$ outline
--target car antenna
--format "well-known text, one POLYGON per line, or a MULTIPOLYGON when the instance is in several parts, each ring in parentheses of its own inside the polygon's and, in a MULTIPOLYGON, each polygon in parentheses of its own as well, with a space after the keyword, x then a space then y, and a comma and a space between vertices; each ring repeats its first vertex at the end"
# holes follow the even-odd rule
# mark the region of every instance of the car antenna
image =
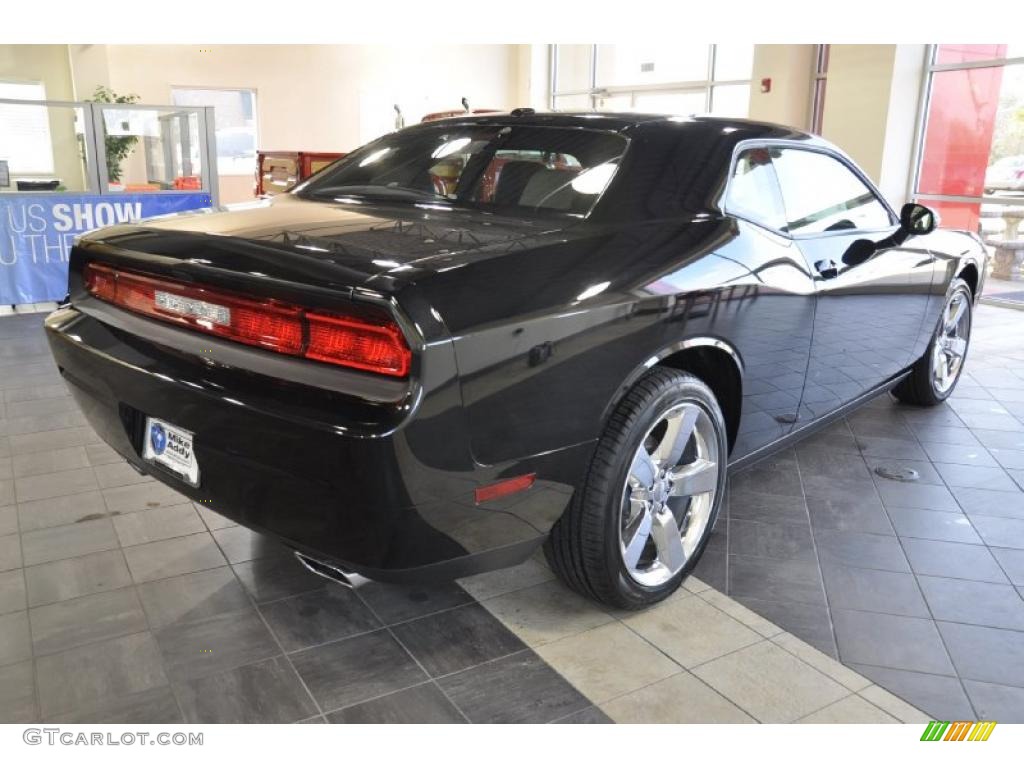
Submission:
POLYGON ((405 119, 400 107, 397 103, 393 107, 396 114, 394 124, 396 130, 402 130, 405 126, 405 119))
POLYGON ((470 105, 468 100, 466 97, 462 97, 461 102, 462 106, 463 106, 466 113, 470 113, 470 105))

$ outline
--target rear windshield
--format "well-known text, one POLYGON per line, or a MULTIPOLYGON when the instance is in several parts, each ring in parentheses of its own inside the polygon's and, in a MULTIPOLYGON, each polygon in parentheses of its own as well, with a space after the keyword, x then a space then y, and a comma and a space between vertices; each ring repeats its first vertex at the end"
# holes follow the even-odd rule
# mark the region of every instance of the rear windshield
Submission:
POLYGON ((582 217, 589 213, 613 178, 628 143, 618 134, 583 129, 524 126, 493 126, 441 125, 435 128, 410 130, 386 136, 359 149, 334 166, 295 188, 294 194, 312 199, 345 201, 362 198, 435 203, 484 209, 506 214, 555 213, 582 217))

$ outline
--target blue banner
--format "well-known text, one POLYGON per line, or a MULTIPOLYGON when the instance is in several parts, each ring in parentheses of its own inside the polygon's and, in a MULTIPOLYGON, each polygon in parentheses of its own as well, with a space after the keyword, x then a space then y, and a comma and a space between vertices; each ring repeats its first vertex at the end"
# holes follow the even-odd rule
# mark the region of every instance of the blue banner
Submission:
POLYGON ((74 237, 90 230, 119 223, 134 222, 147 217, 211 207, 211 199, 209 193, 175 193, 93 195, 85 194, 0 194, 0 305, 58 301, 66 297, 68 284, 68 261, 74 237))

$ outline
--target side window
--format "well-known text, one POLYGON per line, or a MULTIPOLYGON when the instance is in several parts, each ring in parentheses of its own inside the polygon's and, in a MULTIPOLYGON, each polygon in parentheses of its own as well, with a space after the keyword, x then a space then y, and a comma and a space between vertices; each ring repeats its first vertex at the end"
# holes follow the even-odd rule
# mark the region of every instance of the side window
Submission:
POLYGON ((779 186, 770 151, 765 148, 750 148, 739 153, 727 193, 726 208, 730 213, 747 219, 772 229, 779 230, 785 228, 786 218, 779 186))
POLYGON ((866 230, 883 229, 893 224, 890 214, 885 206, 851 169, 833 157, 819 152, 788 148, 773 151, 774 163, 785 205, 786 223, 781 229, 791 235, 802 235, 842 230, 866 230))

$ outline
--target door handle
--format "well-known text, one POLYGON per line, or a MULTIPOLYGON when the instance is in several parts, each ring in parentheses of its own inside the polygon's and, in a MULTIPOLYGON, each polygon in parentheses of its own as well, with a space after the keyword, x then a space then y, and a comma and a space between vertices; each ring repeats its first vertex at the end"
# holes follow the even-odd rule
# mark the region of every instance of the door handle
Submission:
POLYGON ((835 261, 831 259, 824 259, 815 263, 815 268, 823 279, 832 279, 838 276, 838 267, 835 261))

